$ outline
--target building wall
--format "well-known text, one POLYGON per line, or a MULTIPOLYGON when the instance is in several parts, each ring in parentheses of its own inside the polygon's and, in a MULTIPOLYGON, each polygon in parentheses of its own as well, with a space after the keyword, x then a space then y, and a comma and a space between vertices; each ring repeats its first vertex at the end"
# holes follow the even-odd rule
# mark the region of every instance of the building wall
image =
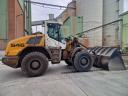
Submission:
POLYGON ((119 0, 119 14, 122 14, 124 11, 124 4, 125 0, 119 0))
MULTIPOLYGON (((31 3, 26 3, 24 4, 25 6, 24 5, 25 9, 24 7, 25 14, 25 29, 27 32, 27 34, 32 34, 31 23, 31 3)), ((31 0, 26 0, 29 1, 31 0)))
MULTIPOLYGON (((103 24, 106 24, 117 20, 119 19, 118 15, 119 17, 119 1, 117 0, 103 0, 103 24)), ((103 46, 118 46, 119 44, 119 40, 118 42, 119 38, 118 39, 119 31, 119 22, 113 24, 111 24, 107 26, 106 25, 103 29, 103 46)))
MULTIPOLYGON (((72 16, 76 16, 76 9, 67 8, 69 9, 65 9, 57 18, 58 21, 60 22, 64 22, 68 17, 72 16)), ((76 1, 71 1, 73 2, 69 3, 67 7, 71 7, 76 8, 76 1)))
POLYGON ((0 0, 0 49, 4 49, 6 45, 7 39, 8 23, 8 21, 7 14, 8 14, 7 11, 7 0, 0 0))
MULTIPOLYGON (((83 31, 87 31, 88 30, 96 27, 102 25, 103 11, 102 7, 103 5, 103 1, 101 0, 77 0, 76 5, 76 15, 79 16, 83 16, 83 31)), ((102 46, 102 28, 100 28, 96 30, 89 31, 85 34, 88 38, 89 39, 89 43, 90 47, 97 46, 102 46)))
POLYGON ((82 29, 83 25, 83 17, 69 17, 64 23, 62 27, 62 31, 64 31, 61 33, 64 33, 64 37, 66 38, 70 36, 76 36, 76 34, 83 32, 83 27, 82 29))
MULTIPOLYGON (((83 16, 83 30, 86 31, 90 29, 92 29, 99 26, 112 22, 119 19, 119 14, 121 13, 122 9, 123 0, 76 0, 76 15, 79 16, 83 16)), ((122 43, 120 43, 121 39, 121 35, 120 37, 121 32, 120 22, 118 22, 116 23, 110 24, 110 25, 99 28, 94 29, 96 30, 91 30, 85 33, 85 34, 89 39, 89 43, 90 47, 97 46, 118 46, 122 43)))
POLYGON ((10 40, 14 38, 15 38, 15 1, 13 0, 8 0, 8 27, 9 25, 8 30, 8 36, 9 34, 8 39, 10 40))
POLYGON ((18 1, 16 0, 8 0, 8 22, 9 20, 8 27, 9 25, 8 30, 9 30, 8 33, 8 39, 10 40, 20 37, 24 35, 24 22, 23 18, 24 20, 23 12, 20 6, 18 1))
POLYGON ((79 42, 84 45, 84 46, 89 47, 88 40, 89 39, 84 36, 82 36, 84 35, 79 33, 83 32, 83 17, 70 16, 70 17, 66 19, 62 27, 62 31, 64 38, 68 38, 73 36, 74 37, 79 37, 79 42))
POLYGON ((6 45, 8 42, 9 41, 16 38, 20 37, 24 35, 24 23, 23 4, 24 4, 23 0, 0 0, 0 25, 1 23, 0 30, 1 30, 0 33, 0 49, 5 49, 6 45))
MULTIPOLYGON (((83 31, 85 31, 85 36, 88 37, 89 41, 89 45, 90 47, 99 46, 104 46, 121 47, 122 39, 121 35, 122 29, 122 21, 118 21, 114 23, 108 24, 110 25, 102 26, 106 24, 120 19, 119 16, 123 11, 124 6, 123 4, 124 0, 77 0, 73 0, 74 3, 76 1, 76 10, 73 12, 76 14, 72 16, 76 16, 79 17, 83 16, 83 31), (102 27, 94 29, 92 28, 99 27, 100 26, 102 27), (93 30, 90 30, 91 29, 93 30)), ((65 10, 59 17, 59 18, 62 22, 66 20, 67 16, 68 17, 73 15, 68 13, 72 13, 70 9, 67 14, 67 10, 65 10), (63 18, 60 18, 61 17, 63 18)))
POLYGON ((7 0, 0 0, 0 25, 1 23, 0 28, 0 39, 6 39, 7 37, 6 38, 7 30, 7 26, 8 28, 7 24, 8 20, 7 19, 7 0))
POLYGON ((121 17, 123 20, 123 26, 122 39, 122 48, 125 52, 127 50, 128 52, 128 12, 126 12, 122 14, 121 17))
MULTIPOLYGON (((16 8, 15 13, 16 11, 15 16, 16 17, 15 20, 16 24, 15 29, 16 27, 15 31, 16 29, 15 33, 16 31, 16 38, 18 38, 22 36, 24 36, 24 27, 25 29, 24 22, 25 24, 24 19, 24 12, 23 14, 24 10, 22 9, 23 7, 23 5, 20 5, 21 3, 18 3, 20 2, 16 0, 15 3, 15 10, 16 8)), ((23 1, 25 0, 22 0, 22 4, 23 4, 23 1)), ((20 1, 21 1, 21 0, 20 0, 20 1)))

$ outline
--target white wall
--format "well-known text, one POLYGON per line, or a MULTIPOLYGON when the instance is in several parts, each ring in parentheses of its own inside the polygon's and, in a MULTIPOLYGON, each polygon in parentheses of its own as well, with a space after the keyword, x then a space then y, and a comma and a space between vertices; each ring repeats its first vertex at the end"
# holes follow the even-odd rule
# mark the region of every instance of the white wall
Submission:
MULTIPOLYGON (((84 20, 83 23, 83 30, 85 31, 89 29, 91 29, 95 27, 100 26, 119 19, 118 17, 119 13, 122 10, 119 10, 119 7, 122 6, 120 2, 122 1, 123 2, 122 0, 91 0, 77 0, 77 7, 76 5, 77 9, 77 16, 83 16, 84 20)), ((115 24, 110 25, 103 28, 99 28, 95 30, 93 30, 86 34, 89 39, 89 41, 90 47, 97 46, 117 46, 119 43, 119 37, 118 39, 119 31, 119 23, 115 23, 115 24)))
MULTIPOLYGON (((119 4, 118 0, 102 0, 104 1, 103 4, 103 24, 105 24, 115 21, 119 19, 118 14, 119 16, 119 4)), ((118 44, 118 39, 119 27, 119 23, 118 22, 113 24, 112 24, 104 27, 103 30, 103 46, 117 46, 118 44)))
MULTIPOLYGON (((98 26, 102 25, 102 19, 103 15, 102 17, 103 13, 102 15, 103 9, 102 10, 103 2, 102 0, 77 0, 76 7, 77 8, 76 11, 77 16, 83 16, 83 30, 85 31, 89 29, 94 28, 98 26)), ((91 47, 96 46, 102 46, 102 28, 99 29, 95 30, 94 30, 86 34, 89 39, 89 44, 91 47)))

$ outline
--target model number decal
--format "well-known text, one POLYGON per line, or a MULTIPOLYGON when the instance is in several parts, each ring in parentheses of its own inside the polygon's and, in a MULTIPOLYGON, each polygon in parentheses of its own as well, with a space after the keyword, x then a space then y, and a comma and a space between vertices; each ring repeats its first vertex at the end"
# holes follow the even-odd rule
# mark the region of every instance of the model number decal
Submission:
POLYGON ((22 47, 26 46, 22 43, 18 44, 11 44, 11 47, 22 47))

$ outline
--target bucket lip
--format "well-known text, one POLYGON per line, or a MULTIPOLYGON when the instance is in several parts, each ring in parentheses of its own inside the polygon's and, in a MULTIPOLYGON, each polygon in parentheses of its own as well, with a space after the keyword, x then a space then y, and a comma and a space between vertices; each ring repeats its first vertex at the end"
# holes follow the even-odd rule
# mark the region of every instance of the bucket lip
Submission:
POLYGON ((103 68, 110 70, 108 71, 112 71, 125 70, 126 68, 123 61, 121 52, 119 48, 111 47, 95 47, 91 49, 90 48, 89 53, 92 54, 97 58, 98 58, 98 62, 96 62, 95 66, 96 64, 101 67, 101 68, 105 69, 103 68), (101 59, 105 58, 104 57, 109 59, 107 63, 101 63, 101 59), (93 50, 95 53, 96 54, 93 54, 93 50), (100 61, 100 64, 101 65, 98 65, 99 64, 100 61))
POLYGON ((113 56, 113 54, 120 52, 119 48, 111 47, 95 47, 89 51, 92 52, 93 51, 97 54, 95 55, 101 56, 105 56, 109 57, 113 56))

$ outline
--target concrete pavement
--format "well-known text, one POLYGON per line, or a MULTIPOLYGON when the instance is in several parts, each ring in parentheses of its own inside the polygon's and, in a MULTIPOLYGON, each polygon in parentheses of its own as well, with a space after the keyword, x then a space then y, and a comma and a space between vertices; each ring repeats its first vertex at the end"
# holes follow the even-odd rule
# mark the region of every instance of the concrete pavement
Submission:
POLYGON ((85 73, 69 73, 71 68, 67 67, 64 63, 65 62, 60 62, 64 64, 58 65, 50 65, 49 68, 44 76, 32 78, 29 78, 23 75, 20 69, 13 69, 4 65, 0 64, 0 96, 128 96, 128 71, 114 71, 110 72, 101 70, 93 71, 85 73))
POLYGON ((5 52, 2 50, 0 50, 0 61, 4 55, 5 52))

